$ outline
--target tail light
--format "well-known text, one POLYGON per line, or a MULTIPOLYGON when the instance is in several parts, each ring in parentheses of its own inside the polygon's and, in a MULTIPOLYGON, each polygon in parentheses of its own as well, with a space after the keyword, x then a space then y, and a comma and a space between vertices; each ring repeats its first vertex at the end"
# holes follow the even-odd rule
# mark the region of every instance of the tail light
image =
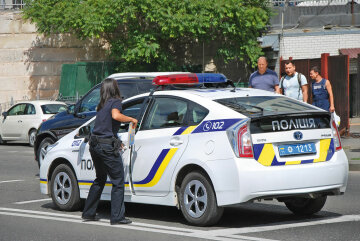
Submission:
POLYGON ((250 121, 251 120, 247 119, 239 122, 232 126, 227 130, 227 134, 231 145, 233 149, 233 150, 237 157, 253 157, 253 150, 250 132, 249 125, 250 127, 250 121))
POLYGON ((339 150, 342 149, 340 136, 338 130, 338 129, 334 120, 332 118, 331 124, 334 140, 335 148, 337 152, 339 150))

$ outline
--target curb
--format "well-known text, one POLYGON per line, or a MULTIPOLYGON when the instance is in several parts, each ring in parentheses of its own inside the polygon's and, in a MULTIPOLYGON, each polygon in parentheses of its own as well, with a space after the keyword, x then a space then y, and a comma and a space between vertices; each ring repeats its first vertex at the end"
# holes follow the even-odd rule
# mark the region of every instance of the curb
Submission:
POLYGON ((351 164, 350 162, 349 167, 349 171, 360 171, 360 164, 351 164))

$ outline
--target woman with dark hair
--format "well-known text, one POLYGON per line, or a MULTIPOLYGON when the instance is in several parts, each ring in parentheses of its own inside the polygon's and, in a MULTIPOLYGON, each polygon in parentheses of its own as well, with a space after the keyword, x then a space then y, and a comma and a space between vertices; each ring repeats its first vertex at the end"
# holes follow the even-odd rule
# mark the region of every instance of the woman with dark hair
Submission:
POLYGON ((132 122, 134 129, 138 121, 135 119, 121 114, 122 109, 122 105, 120 93, 116 79, 105 79, 101 85, 100 94, 100 102, 97 107, 97 113, 94 128, 89 141, 90 153, 95 167, 96 177, 90 189, 85 205, 82 216, 84 221, 98 221, 99 219, 96 215, 96 210, 108 175, 112 183, 111 200, 111 215, 110 222, 112 225, 117 224, 128 224, 132 222, 125 217, 124 192, 124 171, 122 159, 119 150, 121 143, 117 136, 117 133, 120 126, 120 122, 132 122))
POLYGON ((334 103, 334 99, 332 89, 332 87, 329 80, 324 79, 319 73, 320 73, 319 68, 315 66, 311 68, 310 72, 310 76, 314 81, 313 85, 312 83, 312 88, 313 102, 312 104, 318 107, 327 111, 334 112, 335 110, 334 103))

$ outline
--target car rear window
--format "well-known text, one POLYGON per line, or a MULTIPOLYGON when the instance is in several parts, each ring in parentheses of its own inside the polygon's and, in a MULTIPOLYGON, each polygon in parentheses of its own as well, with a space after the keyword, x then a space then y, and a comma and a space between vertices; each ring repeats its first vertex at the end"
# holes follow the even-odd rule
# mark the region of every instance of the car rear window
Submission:
POLYGON ((65 111, 67 110, 67 106, 66 105, 58 104, 47 104, 45 105, 41 105, 41 107, 43 114, 55 114, 60 112, 65 111))
POLYGON ((215 100, 215 101, 228 107, 249 117, 254 116, 272 115, 277 114, 294 113, 312 111, 316 111, 317 109, 304 103, 288 98, 280 96, 252 96, 250 97, 240 97, 219 99, 215 100))

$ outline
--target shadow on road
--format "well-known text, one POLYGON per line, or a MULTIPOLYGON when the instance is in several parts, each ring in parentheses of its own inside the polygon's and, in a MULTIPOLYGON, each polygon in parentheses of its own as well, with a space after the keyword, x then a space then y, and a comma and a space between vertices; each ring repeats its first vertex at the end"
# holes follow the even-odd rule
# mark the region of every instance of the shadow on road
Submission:
MULTIPOLYGON (((239 228, 256 226, 271 225, 279 223, 288 223, 310 221, 326 218, 332 218, 342 216, 339 214, 331 212, 323 211, 311 216, 297 216, 291 213, 285 206, 269 204, 255 203, 237 205, 236 207, 229 207, 225 208, 224 215, 217 225, 203 229, 226 228, 239 228)), ((126 216, 132 219, 139 219, 146 220, 150 222, 152 221, 161 225, 162 222, 168 223, 179 224, 186 226, 191 227, 182 216, 181 211, 174 207, 130 203, 126 203, 126 216)), ((111 207, 110 202, 105 201, 101 201, 98 208, 98 214, 101 219, 110 219, 110 211, 111 207)), ((60 211, 52 202, 42 205, 43 208, 60 211)))

